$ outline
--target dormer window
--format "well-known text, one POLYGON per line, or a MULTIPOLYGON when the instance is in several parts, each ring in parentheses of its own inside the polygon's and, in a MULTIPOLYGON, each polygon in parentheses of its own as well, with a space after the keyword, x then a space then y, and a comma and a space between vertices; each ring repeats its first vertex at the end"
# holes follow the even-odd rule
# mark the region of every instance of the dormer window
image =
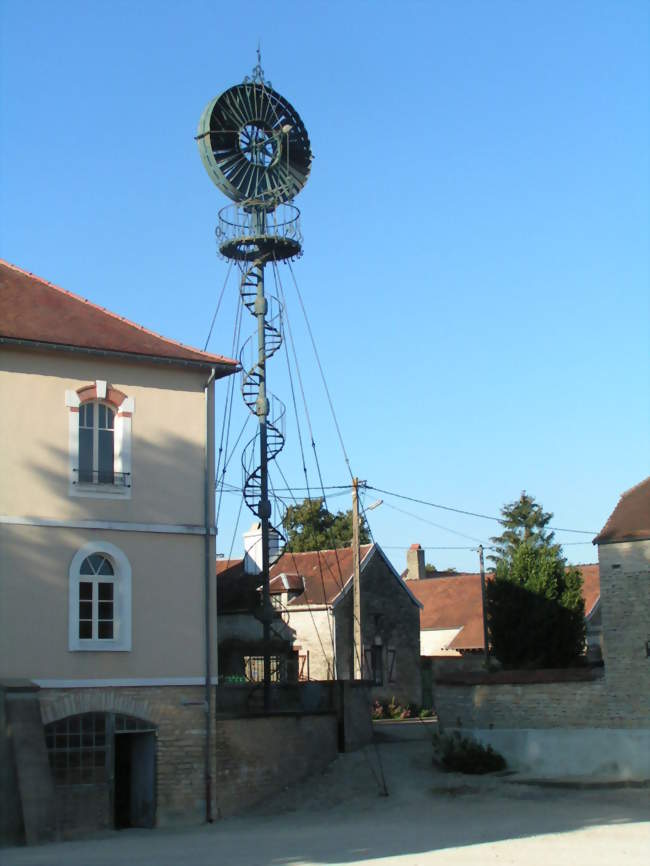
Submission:
POLYGON ((69 495, 99 498, 130 498, 132 482, 131 467, 131 429, 134 406, 133 399, 104 381, 97 381, 73 391, 66 391, 66 402, 69 412, 69 454, 70 466, 69 495))

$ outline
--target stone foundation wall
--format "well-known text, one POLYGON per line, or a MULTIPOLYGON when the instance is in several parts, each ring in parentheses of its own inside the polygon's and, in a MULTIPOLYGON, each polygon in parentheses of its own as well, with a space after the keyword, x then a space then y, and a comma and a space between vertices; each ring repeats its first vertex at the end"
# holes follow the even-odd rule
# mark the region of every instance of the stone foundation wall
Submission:
MULTIPOLYGON (((58 719, 87 712, 113 712, 132 716, 150 722, 156 729, 157 764, 156 823, 160 826, 181 822, 199 822, 205 819, 205 729, 206 715, 203 704, 204 691, 202 686, 158 686, 154 687, 129 687, 73 689, 42 689, 39 694, 43 723, 47 724, 58 719)), ((74 802, 66 805, 68 800, 74 801, 81 786, 61 786, 57 790, 63 801, 59 807, 62 823, 59 830, 68 836, 72 831, 112 825, 112 816, 76 809, 74 802), (90 821, 97 820, 97 824, 87 824, 86 818, 90 821)), ((109 800, 107 794, 102 801, 108 810, 109 800)), ((212 772, 214 778, 216 766, 213 755, 212 772)))
MULTIPOLYGON (((205 818, 205 733, 206 715, 203 703, 204 691, 200 685, 71 689, 42 689, 39 694, 44 725, 71 715, 89 712, 111 712, 133 716, 151 723, 156 729, 156 826, 204 822, 205 818)), ((211 760, 213 818, 234 814, 284 788, 287 784, 324 769, 338 753, 338 723, 334 713, 299 714, 213 720, 211 760)), ((110 787, 106 785, 57 786, 59 833, 67 837, 112 826, 110 787)))

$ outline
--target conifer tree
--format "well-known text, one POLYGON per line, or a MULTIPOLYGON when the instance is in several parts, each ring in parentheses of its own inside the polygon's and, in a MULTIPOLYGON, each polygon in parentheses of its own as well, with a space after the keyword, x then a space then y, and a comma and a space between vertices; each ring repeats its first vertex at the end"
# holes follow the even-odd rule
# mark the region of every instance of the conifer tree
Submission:
POLYGON ((491 539, 497 549, 491 557, 496 566, 493 578, 487 582, 487 616, 492 654, 506 667, 562 667, 574 663, 583 652, 585 636, 584 609, 581 574, 577 568, 568 567, 552 530, 546 529, 554 515, 544 511, 534 498, 523 491, 518 501, 505 504, 501 511, 502 534, 491 539))
POLYGON ((545 512, 541 506, 524 490, 521 494, 519 499, 503 506, 501 510, 502 517, 500 522, 504 528, 501 535, 489 538, 495 546, 495 552, 487 557, 495 564, 502 560, 510 560, 521 544, 525 544, 529 547, 549 550, 560 554, 560 545, 554 543, 554 531, 545 529, 554 515, 550 512, 545 512))

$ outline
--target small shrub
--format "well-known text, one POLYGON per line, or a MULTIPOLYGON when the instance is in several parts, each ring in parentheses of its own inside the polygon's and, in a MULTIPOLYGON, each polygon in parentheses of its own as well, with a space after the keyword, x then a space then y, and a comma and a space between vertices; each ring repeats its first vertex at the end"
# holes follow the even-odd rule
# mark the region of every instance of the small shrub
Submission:
POLYGON ((452 735, 435 734, 433 738, 434 762, 448 771, 469 774, 484 774, 505 769, 506 762, 502 755, 497 752, 490 746, 484 746, 480 743, 467 737, 463 737, 455 731, 452 735))
POLYGON ((431 709, 427 708, 421 708, 418 714, 418 717, 422 719, 429 718, 433 717, 433 712, 431 709))
POLYGON ((376 700, 373 705, 372 710, 372 719, 382 719, 386 717, 385 708, 380 702, 376 700))

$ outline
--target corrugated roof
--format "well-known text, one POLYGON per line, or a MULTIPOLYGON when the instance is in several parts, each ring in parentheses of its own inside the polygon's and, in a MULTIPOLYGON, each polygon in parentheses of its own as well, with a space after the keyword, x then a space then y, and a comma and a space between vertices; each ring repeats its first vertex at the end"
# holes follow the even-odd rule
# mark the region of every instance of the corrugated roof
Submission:
POLYGON ((217 379, 236 370, 237 362, 222 356, 210 354, 161 336, 151 331, 16 266, 0 259, 0 338, 9 341, 25 341, 57 347, 65 346, 83 350, 125 353, 135 357, 163 359, 169 363, 188 364, 206 367, 218 366, 217 379))
POLYGON ((622 494, 617 505, 601 531, 594 540, 595 544, 613 543, 627 541, 633 541, 650 539, 650 476, 622 494))

